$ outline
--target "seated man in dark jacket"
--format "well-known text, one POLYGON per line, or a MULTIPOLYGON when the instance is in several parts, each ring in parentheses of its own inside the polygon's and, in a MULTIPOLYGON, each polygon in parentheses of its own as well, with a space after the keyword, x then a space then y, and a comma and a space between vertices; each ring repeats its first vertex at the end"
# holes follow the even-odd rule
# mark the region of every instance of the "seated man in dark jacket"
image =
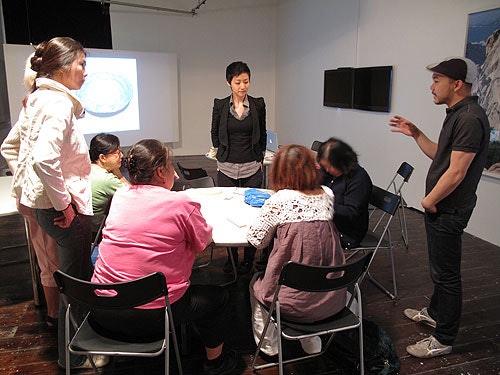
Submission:
POLYGON ((317 159, 324 176, 323 180, 323 184, 331 188, 334 194, 334 215, 333 220, 337 228, 340 233, 342 246, 348 249, 357 247, 360 243, 367 231, 369 219, 368 206, 372 188, 372 182, 367 172, 358 163, 357 155, 349 145, 339 139, 331 138, 322 144, 318 150, 317 159))

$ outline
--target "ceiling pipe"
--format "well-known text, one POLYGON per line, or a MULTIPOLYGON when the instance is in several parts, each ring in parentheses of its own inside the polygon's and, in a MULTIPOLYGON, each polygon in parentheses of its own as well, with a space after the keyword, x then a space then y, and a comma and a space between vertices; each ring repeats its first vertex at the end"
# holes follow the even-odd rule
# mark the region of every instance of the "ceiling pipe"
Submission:
POLYGON ((124 6, 139 8, 144 9, 160 11, 194 16, 198 13, 196 12, 207 0, 198 1, 198 5, 191 10, 184 10, 169 8, 155 6, 149 5, 138 4, 125 2, 112 0, 87 0, 85 1, 96 2, 103 4, 106 4, 124 6))

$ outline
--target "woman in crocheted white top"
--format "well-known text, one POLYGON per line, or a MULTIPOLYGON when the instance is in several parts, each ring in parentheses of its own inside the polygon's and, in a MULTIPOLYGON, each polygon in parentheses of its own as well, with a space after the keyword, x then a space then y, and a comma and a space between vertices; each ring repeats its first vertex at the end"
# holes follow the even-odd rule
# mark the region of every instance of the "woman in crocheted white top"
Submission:
MULTIPOLYGON (((247 237, 248 242, 260 250, 273 243, 265 273, 255 274, 250 284, 254 338, 258 344, 266 317, 259 305, 270 306, 282 266, 286 262, 291 261, 320 266, 330 266, 343 264, 345 260, 340 243, 338 232, 333 222, 333 193, 329 188, 320 185, 320 179, 313 152, 303 146, 291 144, 280 147, 274 157, 269 179, 271 188, 276 191, 265 203, 261 209, 258 217, 249 230, 247 237)), ((346 290, 330 292, 321 295, 298 291, 285 287, 280 290, 280 300, 282 315, 288 318, 296 318, 302 322, 312 322, 321 320, 338 312, 345 306, 346 290)), ((268 330, 262 351, 269 355, 277 355, 277 344, 274 333, 268 330)), ((315 352, 321 349, 321 342, 318 337, 312 348, 302 341, 304 351, 315 352)))

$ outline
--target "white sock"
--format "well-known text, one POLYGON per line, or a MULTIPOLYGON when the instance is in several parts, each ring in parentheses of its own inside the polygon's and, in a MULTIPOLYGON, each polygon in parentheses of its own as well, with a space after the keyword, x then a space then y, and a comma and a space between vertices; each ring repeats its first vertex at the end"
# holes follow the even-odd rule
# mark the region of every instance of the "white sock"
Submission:
POLYGON ((318 336, 311 336, 313 337, 304 338, 299 340, 303 350, 308 354, 315 354, 320 352, 322 348, 322 342, 320 337, 318 336))

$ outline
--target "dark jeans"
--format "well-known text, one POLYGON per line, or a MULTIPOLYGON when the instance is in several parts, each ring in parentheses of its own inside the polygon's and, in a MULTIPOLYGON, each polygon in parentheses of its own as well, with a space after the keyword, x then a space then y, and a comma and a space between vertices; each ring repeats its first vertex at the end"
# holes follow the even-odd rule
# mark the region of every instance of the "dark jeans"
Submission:
MULTIPOLYGON (((204 345, 209 348, 215 348, 224 342, 226 322, 228 295, 226 290, 219 286, 209 285, 191 285, 180 299, 171 305, 174 322, 176 326, 182 323, 194 321, 197 327, 204 345)), ((121 311, 92 311, 92 317, 90 322, 94 329, 104 335, 112 338, 134 342, 146 342, 163 337, 164 333, 164 324, 165 309, 132 309, 121 311)))
POLYGON ((461 257, 462 247, 462 235, 472 213, 474 206, 464 210, 449 212, 440 212, 435 214, 425 213, 425 224, 427 236, 430 270, 430 276, 434 284, 434 291, 428 309, 429 314, 437 323, 434 336, 439 342, 445 345, 453 345, 459 329, 462 304, 461 257))
MULTIPOLYGON (((239 187, 258 188, 262 188, 263 177, 263 173, 260 168, 255 174, 246 178, 236 179, 231 178, 226 175, 220 171, 217 171, 217 186, 222 187, 239 187)), ((249 246, 244 248, 244 261, 248 262, 253 263, 255 256, 256 248, 249 246)), ((238 258, 237 248, 233 247, 230 249, 237 264, 238 258)))
MULTIPOLYGON (((77 214, 69 228, 60 228, 54 224, 54 218, 62 215, 62 213, 53 209, 35 209, 35 215, 41 228, 56 240, 58 247, 59 269, 65 273, 83 280, 90 280, 93 270, 91 259, 91 216, 77 214)), ((66 365, 65 358, 65 349, 64 324, 65 308, 63 302, 60 300, 59 309, 60 322, 58 325, 58 345, 59 363, 64 369, 66 365)), ((79 365, 85 360, 85 356, 71 356, 71 367, 79 365)), ((78 307, 72 302, 72 309, 80 324, 83 317, 83 311, 79 311, 78 307)))

